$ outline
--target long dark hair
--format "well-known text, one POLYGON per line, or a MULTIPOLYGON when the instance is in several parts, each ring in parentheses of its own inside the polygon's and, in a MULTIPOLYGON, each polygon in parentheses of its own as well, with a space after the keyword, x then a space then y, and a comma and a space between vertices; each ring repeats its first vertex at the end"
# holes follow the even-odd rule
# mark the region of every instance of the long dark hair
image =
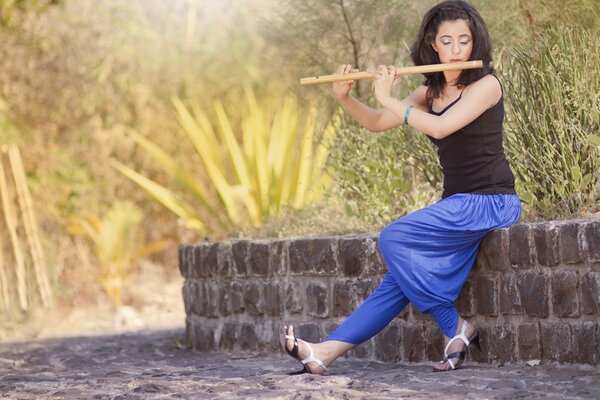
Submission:
MULTIPOLYGON (((440 63, 438 54, 431 46, 435 39, 439 26, 442 22, 463 19, 467 21, 473 37, 473 49, 469 60, 483 60, 484 68, 464 70, 460 74, 457 85, 460 89, 488 74, 493 73, 490 38, 484 20, 473 6, 462 0, 448 0, 440 3, 429 10, 424 17, 417 37, 411 48, 411 58, 415 65, 435 64, 440 63)), ((424 74, 425 78, 424 85, 428 86, 427 95, 427 100, 429 104, 442 94, 445 82, 445 78, 442 72, 424 74)))

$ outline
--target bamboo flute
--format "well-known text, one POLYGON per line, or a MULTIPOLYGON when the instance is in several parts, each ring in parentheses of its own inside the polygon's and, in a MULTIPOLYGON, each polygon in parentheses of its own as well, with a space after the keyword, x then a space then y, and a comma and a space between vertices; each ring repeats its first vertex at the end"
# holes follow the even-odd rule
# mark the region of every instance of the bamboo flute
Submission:
MULTIPOLYGON (((396 71, 396 76, 414 74, 420 74, 453 70, 474 69, 483 67, 483 62, 479 60, 480 61, 473 61, 449 63, 435 64, 397 68, 396 71)), ((352 73, 327 75, 313 77, 301 78, 300 81, 301 85, 313 85, 318 84, 352 80, 371 79, 375 76, 373 73, 361 71, 352 73)))

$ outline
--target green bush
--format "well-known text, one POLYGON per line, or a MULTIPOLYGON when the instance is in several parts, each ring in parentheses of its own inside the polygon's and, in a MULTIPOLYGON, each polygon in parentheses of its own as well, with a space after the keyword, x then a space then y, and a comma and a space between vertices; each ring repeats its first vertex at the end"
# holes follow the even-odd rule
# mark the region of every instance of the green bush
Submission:
POLYGON ((570 217, 594 210, 599 203, 600 161, 598 149, 590 142, 590 135, 600 132, 600 47, 597 35, 585 30, 572 27, 562 27, 545 32, 535 46, 508 51, 503 73, 507 96, 507 152, 517 179, 518 191, 526 205, 525 211, 528 217, 549 219, 570 217))
POLYGON ((369 133, 354 122, 345 121, 338 133, 333 147, 330 161, 336 172, 336 195, 344 199, 346 210, 350 215, 358 217, 369 224, 373 229, 377 229, 396 218, 429 204, 439 195, 442 177, 434 147, 422 133, 401 127, 382 133, 369 133))

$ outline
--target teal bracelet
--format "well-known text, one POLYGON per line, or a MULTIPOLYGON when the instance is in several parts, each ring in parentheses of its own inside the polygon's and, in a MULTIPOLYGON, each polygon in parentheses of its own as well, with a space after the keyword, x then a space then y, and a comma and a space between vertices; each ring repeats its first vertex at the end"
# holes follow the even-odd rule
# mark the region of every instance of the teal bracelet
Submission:
POLYGON ((408 117, 410 112, 413 107, 413 105, 409 105, 406 110, 405 112, 404 119, 404 124, 407 125, 408 125, 408 117))

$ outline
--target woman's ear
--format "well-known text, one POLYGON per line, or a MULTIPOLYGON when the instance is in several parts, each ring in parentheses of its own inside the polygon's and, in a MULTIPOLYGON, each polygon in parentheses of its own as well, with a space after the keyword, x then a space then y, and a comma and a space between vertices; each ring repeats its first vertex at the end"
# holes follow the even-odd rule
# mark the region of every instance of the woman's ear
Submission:
POLYGON ((438 51, 437 47, 434 41, 433 43, 432 41, 431 45, 435 52, 437 53, 438 51))

